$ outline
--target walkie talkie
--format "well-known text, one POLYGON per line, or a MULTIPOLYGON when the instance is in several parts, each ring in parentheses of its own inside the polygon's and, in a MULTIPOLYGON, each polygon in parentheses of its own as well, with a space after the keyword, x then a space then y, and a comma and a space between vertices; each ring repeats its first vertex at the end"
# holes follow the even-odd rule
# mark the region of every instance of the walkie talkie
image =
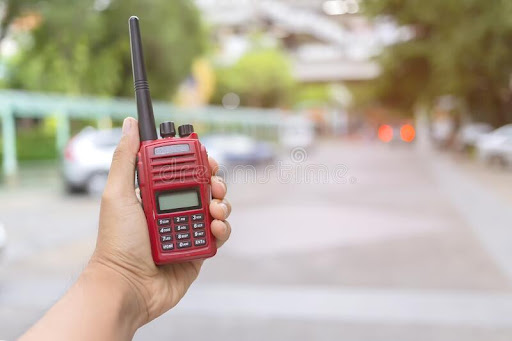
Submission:
POLYGON ((137 176, 144 212, 146 217, 154 262, 158 264, 181 262, 214 256, 217 250, 215 239, 211 232, 210 226, 212 219, 209 210, 211 198, 211 185, 210 180, 211 172, 205 147, 200 143, 192 125, 186 124, 178 127, 179 138, 177 137, 174 122, 163 122, 160 126, 160 140, 157 136, 150 92, 146 76, 138 17, 132 16, 129 20, 129 25, 133 74, 141 143, 137 158, 137 176))

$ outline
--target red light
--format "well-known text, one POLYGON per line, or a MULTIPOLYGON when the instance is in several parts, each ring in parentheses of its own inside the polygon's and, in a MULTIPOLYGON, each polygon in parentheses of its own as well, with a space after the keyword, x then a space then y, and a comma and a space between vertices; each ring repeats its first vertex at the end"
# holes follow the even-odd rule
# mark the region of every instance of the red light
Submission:
POLYGON ((400 132, 401 139, 405 142, 409 142, 408 143, 413 141, 415 137, 415 130, 413 126, 409 124, 406 124, 401 127, 400 132))
POLYGON ((381 125, 378 129, 378 137, 381 141, 386 143, 390 142, 393 138, 393 128, 389 125, 381 125))

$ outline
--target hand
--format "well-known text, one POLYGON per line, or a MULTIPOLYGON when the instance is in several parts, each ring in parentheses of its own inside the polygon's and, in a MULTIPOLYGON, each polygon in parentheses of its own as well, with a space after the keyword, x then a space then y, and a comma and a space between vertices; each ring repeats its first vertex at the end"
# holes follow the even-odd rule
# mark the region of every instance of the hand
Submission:
MULTIPOLYGON (((159 316, 177 304, 198 275, 203 261, 199 260, 156 267, 152 258, 146 220, 143 210, 135 192, 134 183, 135 160, 139 147, 138 124, 134 118, 127 118, 123 124, 123 135, 114 155, 106 187, 102 197, 98 237, 95 251, 86 271, 105 273, 112 277, 112 285, 122 286, 122 290, 131 293, 132 306, 137 307, 138 321, 142 325, 159 316)), ((213 172, 211 180, 213 199, 210 205, 210 211, 214 219, 211 225, 212 233, 216 238, 218 248, 229 238, 231 227, 225 219, 230 215, 231 207, 224 197, 227 189, 221 178, 215 176, 218 166, 214 159, 209 159, 213 172)))

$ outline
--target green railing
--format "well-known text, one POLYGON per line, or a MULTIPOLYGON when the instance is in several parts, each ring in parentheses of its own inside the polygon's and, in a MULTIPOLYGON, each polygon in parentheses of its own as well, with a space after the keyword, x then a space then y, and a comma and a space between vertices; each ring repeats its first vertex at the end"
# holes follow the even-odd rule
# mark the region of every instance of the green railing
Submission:
MULTIPOLYGON (((128 116, 136 116, 136 107, 133 100, 117 98, 83 97, 78 97, 9 90, 1 90, 0 95, 0 115, 2 127, 3 151, 3 175, 10 176, 17 173, 16 128, 15 117, 41 118, 51 116, 57 118, 56 137, 56 148, 62 150, 70 137, 70 119, 102 120, 106 118, 115 119, 122 119, 128 116)), ((189 109, 178 108, 168 103, 156 101, 153 103, 156 121, 173 120, 179 123, 199 123, 207 125, 209 131, 237 131, 252 135, 259 135, 271 139, 276 139, 285 113, 279 110, 255 109, 240 108, 232 110, 212 106, 189 109)))

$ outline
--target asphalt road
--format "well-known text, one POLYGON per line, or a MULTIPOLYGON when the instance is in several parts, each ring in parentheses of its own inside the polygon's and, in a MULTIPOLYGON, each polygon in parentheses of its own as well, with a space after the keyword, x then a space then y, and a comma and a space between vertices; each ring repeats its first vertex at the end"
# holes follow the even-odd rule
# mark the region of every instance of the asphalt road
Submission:
MULTIPOLYGON (((208 260, 199 279, 178 307, 141 329, 136 336, 136 340, 328 340, 511 340, 512 333, 512 172, 486 168, 449 155, 419 151, 413 147, 375 145, 366 143, 325 141, 305 153, 300 150, 284 157, 271 169, 248 170, 231 179, 228 194, 234 208, 230 220, 234 230, 231 239, 214 259, 208 260)), ((0 264, 0 338, 13 339, 31 324, 66 290, 81 271, 93 249, 97 224, 98 200, 82 196, 65 196, 61 190, 58 175, 53 167, 30 167, 23 169, 19 185, 0 189, 0 220, 7 228, 9 245, 0 264)))

